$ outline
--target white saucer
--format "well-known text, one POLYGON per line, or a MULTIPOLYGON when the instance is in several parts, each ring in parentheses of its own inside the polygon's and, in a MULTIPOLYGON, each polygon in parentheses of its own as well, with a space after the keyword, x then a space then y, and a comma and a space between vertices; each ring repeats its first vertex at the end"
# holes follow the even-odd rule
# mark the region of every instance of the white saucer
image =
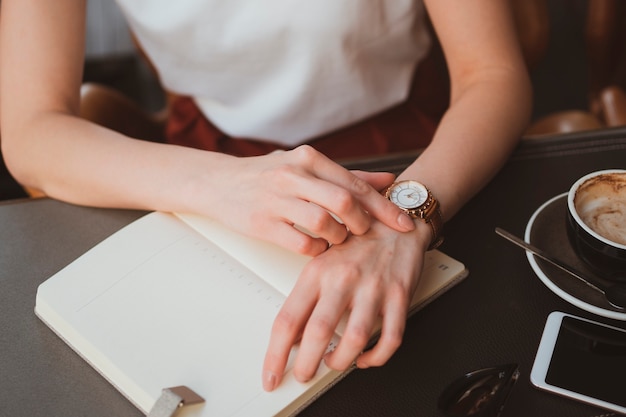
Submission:
MULTIPOLYGON (((565 262, 573 266, 581 272, 594 276, 599 280, 603 281, 578 258, 567 237, 566 215, 567 205, 567 193, 563 193, 552 198, 539 207, 531 217, 527 225, 524 238, 528 242, 542 249, 565 262)), ((544 284, 557 295, 566 301, 584 310, 597 315, 618 320, 626 320, 626 311, 617 309, 609 304, 601 293, 591 288, 581 281, 552 265, 534 256, 529 252, 525 252, 531 267, 544 284)))

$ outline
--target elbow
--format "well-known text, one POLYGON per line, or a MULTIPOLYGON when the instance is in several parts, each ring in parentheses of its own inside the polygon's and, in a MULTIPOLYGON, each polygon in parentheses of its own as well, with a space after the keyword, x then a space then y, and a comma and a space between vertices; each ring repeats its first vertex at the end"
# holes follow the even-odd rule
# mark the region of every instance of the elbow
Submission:
POLYGON ((520 135, 527 128, 531 121, 533 108, 534 94, 533 86, 529 76, 525 74, 518 76, 516 83, 518 87, 512 90, 515 95, 515 111, 518 115, 521 130, 520 135))
POLYGON ((31 160, 24 146, 20 146, 20 140, 5 129, 1 129, 0 134, 0 145, 1 155, 4 161, 5 166, 13 178, 23 187, 28 190, 34 190, 39 188, 35 183, 31 165, 31 160))
POLYGON ((16 181, 22 185, 24 185, 24 178, 25 176, 19 162, 19 158, 14 151, 15 147, 10 144, 6 134, 3 130, 0 139, 0 149, 3 160, 5 165, 7 169, 11 175, 16 181))
POLYGON ((534 90, 532 82, 527 72, 525 72, 518 77, 519 92, 518 109, 521 125, 520 138, 522 137, 523 133, 531 123, 532 117, 534 98, 534 90))
POLYGON ((524 95, 525 107, 526 112, 529 119, 530 119, 532 111, 534 98, 534 88, 528 71, 522 71, 520 84, 524 95))

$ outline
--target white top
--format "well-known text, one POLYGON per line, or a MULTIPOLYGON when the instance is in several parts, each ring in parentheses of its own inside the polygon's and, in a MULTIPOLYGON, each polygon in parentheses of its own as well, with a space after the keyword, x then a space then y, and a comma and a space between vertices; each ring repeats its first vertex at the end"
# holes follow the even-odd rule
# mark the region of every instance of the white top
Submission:
POLYGON ((230 136, 253 138, 294 146, 390 107, 404 100, 408 95, 415 66, 428 51, 430 39, 424 23, 425 9, 419 0, 117 0, 128 19, 130 26, 155 66, 165 88, 176 93, 191 96, 210 121, 230 136))

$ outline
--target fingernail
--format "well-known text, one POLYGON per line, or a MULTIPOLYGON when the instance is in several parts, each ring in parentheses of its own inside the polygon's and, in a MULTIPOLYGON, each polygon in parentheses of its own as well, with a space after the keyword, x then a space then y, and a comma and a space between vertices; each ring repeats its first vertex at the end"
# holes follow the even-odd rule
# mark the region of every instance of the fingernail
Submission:
POLYGON ((415 224, 413 220, 406 214, 405 213, 401 213, 398 217, 398 223, 403 229, 407 231, 411 231, 415 229, 415 224))
POLYGON ((362 361, 357 359, 356 364, 356 366, 360 369, 365 369, 369 368, 369 365, 366 363, 362 361))
POLYGON ((310 377, 306 376, 296 376, 296 380, 301 383, 306 383, 310 381, 311 379, 310 377))
POLYGON ((275 374, 270 371, 265 370, 264 372, 263 370, 263 387, 265 391, 273 391, 276 386, 277 381, 277 377, 276 374, 275 374))

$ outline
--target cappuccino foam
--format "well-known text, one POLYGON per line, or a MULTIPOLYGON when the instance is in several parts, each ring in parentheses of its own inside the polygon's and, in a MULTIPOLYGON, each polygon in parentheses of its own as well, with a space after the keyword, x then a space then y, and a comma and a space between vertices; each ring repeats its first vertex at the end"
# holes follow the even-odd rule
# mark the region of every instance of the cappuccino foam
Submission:
POLYGON ((584 223, 596 233, 611 241, 621 244, 626 246, 626 174, 602 174, 583 183, 576 192, 574 203, 579 216, 584 223))

